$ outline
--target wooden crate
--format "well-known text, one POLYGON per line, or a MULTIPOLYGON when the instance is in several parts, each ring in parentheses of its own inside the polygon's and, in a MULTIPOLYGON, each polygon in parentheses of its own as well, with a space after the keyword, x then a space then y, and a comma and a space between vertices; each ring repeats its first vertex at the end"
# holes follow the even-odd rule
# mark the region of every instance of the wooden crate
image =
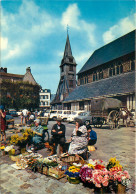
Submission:
POLYGON ((63 174, 66 172, 64 171, 62 171, 55 167, 50 167, 48 173, 48 175, 53 177, 57 179, 63 178, 63 177, 67 175, 63 174))
POLYGON ((49 175, 49 168, 46 166, 43 167, 43 172, 42 173, 46 175, 49 175))

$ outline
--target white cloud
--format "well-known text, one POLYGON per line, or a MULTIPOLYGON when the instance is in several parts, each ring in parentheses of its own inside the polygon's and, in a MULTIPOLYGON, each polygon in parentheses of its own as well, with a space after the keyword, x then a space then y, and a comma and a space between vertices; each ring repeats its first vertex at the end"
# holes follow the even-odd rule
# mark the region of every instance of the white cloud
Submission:
POLYGON ((0 47, 1 45, 1 50, 3 50, 7 49, 8 45, 8 38, 2 37, 0 39, 0 45, 1 43, 0 47))
POLYGON ((33 48, 37 46, 36 42, 42 38, 48 35, 53 32, 53 30, 55 27, 56 19, 53 19, 49 14, 44 11, 39 7, 32 1, 23 0, 23 1, 18 11, 19 12, 13 13, 15 14, 7 12, 3 9, 2 8, 1 16, 2 20, 1 24, 2 28, 2 35, 9 37, 1 40, 4 43, 2 43, 4 51, 2 54, 2 59, 5 60, 22 55, 22 57, 25 53, 28 54, 28 52, 32 52, 33 48), (7 45, 8 42, 8 47, 7 45))
POLYGON ((115 25, 111 27, 110 28, 110 29, 103 34, 103 39, 104 43, 107 43, 113 41, 114 39, 119 37, 135 29, 136 27, 136 13, 132 15, 122 19, 115 25))
POLYGON ((86 33, 88 37, 91 44, 95 45, 96 43, 95 37, 94 35, 94 31, 96 27, 95 24, 91 23, 87 23, 85 20, 81 19, 80 18, 80 11, 77 5, 78 4, 71 4, 62 15, 61 23, 64 28, 66 29, 66 26, 69 25, 71 29, 72 28, 82 33, 84 33, 84 36, 87 36, 85 35, 86 33))

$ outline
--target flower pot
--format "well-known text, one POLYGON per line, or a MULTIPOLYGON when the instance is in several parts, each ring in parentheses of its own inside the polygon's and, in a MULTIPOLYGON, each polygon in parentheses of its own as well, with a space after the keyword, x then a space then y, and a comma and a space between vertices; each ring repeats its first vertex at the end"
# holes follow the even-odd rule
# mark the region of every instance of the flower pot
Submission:
POLYGON ((117 194, 125 194, 126 192, 126 186, 122 185, 123 184, 118 184, 117 189, 117 194))
POLYGON ((80 178, 78 177, 71 177, 67 176, 67 178, 69 182, 69 183, 74 184, 79 184, 80 182, 80 178))

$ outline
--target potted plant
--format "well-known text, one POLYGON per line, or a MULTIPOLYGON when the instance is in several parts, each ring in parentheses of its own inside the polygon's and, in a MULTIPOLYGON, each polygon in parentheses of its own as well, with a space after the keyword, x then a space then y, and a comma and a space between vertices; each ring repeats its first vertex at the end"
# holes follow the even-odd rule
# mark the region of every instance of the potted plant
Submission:
POLYGON ((70 166, 69 168, 65 173, 67 176, 67 180, 68 178, 69 183, 76 184, 80 183, 80 179, 79 174, 80 168, 78 168, 74 166, 70 166))

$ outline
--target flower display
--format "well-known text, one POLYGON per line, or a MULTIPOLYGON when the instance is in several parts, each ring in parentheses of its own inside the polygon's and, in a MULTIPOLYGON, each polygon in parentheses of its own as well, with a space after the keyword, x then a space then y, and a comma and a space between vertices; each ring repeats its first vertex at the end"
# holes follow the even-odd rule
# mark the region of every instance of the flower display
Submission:
POLYGON ((116 167, 114 167, 110 169, 110 179, 116 183, 116 184, 120 183, 125 186, 127 186, 130 182, 131 177, 130 176, 128 172, 129 171, 124 170, 123 172, 122 168, 116 167))
POLYGON ((64 173, 70 177, 79 177, 79 174, 80 168, 78 168, 74 166, 70 166, 69 169, 64 173))
POLYGON ((107 165, 107 169, 109 170, 113 167, 118 167, 123 168, 120 164, 120 163, 117 159, 116 161, 116 156, 115 158, 111 158, 109 159, 109 163, 107 165))
POLYGON ((27 144, 32 136, 34 135, 34 132, 30 129, 25 129, 23 133, 23 136, 18 136, 20 135, 16 134, 12 136, 11 137, 10 143, 12 144, 19 145, 27 144))
POLYGON ((83 165, 85 166, 81 167, 80 171, 80 175, 81 179, 84 183, 88 182, 89 183, 93 182, 92 178, 92 174, 93 168, 92 167, 94 166, 87 165, 83 165))
POLYGON ((96 170, 96 169, 92 171, 92 179, 94 185, 96 185, 94 186, 99 188, 103 187, 107 187, 109 185, 110 175, 110 171, 109 171, 106 169, 100 170, 96 170))

